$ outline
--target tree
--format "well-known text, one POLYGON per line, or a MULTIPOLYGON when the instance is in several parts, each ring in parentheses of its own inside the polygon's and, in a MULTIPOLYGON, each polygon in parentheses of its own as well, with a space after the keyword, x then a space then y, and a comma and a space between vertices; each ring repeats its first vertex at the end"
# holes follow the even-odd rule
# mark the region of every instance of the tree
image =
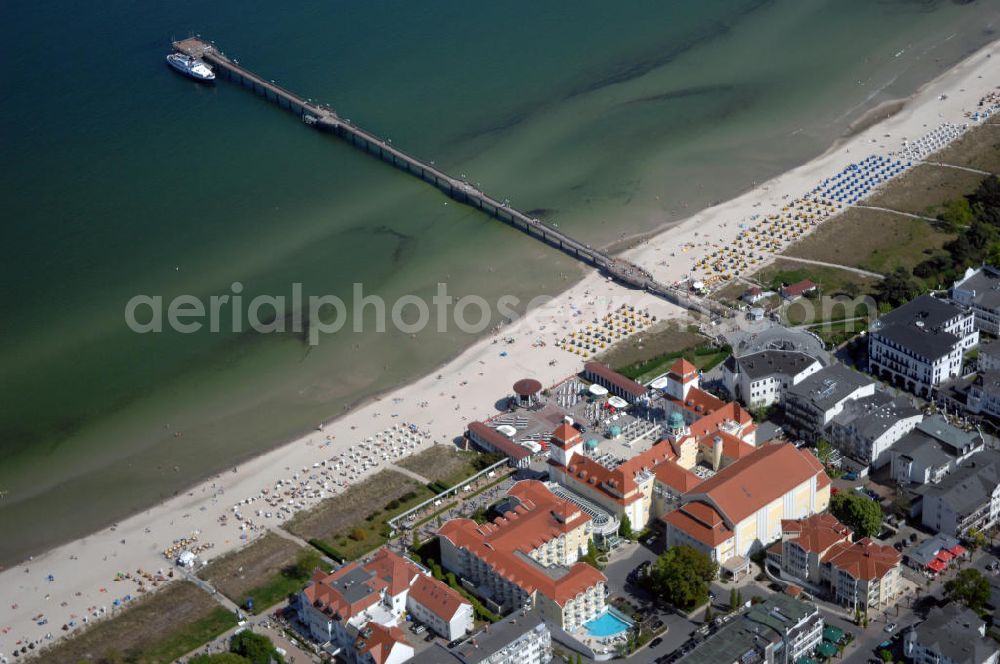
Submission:
POLYGON ((248 631, 244 631, 235 635, 230 643, 230 651, 246 659, 252 664, 269 664, 272 660, 280 664, 284 664, 284 659, 276 650, 272 642, 268 637, 248 631))
POLYGON ((981 531, 975 528, 970 528, 967 533, 964 539, 965 545, 970 551, 974 552, 987 544, 987 538, 981 531))
POLYGON ((952 579, 945 584, 945 590, 948 598, 953 601, 961 602, 977 613, 982 610, 984 605, 989 601, 991 593, 990 583, 983 574, 974 568, 962 570, 952 579))
POLYGON ((824 466, 828 465, 832 457, 833 449, 832 444, 824 438, 820 438, 817 442, 816 447, 817 457, 824 466))
POLYGON ((648 581, 651 591, 677 607, 688 610, 707 602, 710 582, 715 578, 718 567, 707 555, 687 545, 674 546, 658 557, 648 571, 648 581))
POLYGON ((889 663, 889 664, 893 661, 893 657, 891 652, 887 649, 883 649, 878 653, 883 662, 889 663))
POLYGON ((945 204, 942 212, 937 215, 942 230, 949 233, 953 233, 963 228, 971 226, 975 219, 972 207, 969 200, 963 197, 949 201, 945 204))
POLYGON ((627 539, 632 539, 632 529, 631 522, 629 517, 626 513, 622 518, 620 523, 619 530, 619 535, 627 539))
POLYGON ((709 623, 713 620, 714 616, 714 612, 713 612, 711 604, 709 604, 706 609, 704 615, 704 619, 703 619, 705 623, 709 623))
POLYGON ((856 539, 873 536, 878 533, 881 527, 883 516, 881 506, 875 501, 852 492, 840 492, 831 499, 830 512, 839 520, 853 530, 856 539))
POLYGON ((739 593, 736 587, 732 587, 730 595, 730 608, 733 610, 737 609, 740 603, 739 598, 739 593))
POLYGON ((919 284, 913 279, 908 271, 904 267, 899 267, 881 280, 875 288, 876 298, 881 303, 887 303, 894 307, 899 306, 911 300, 920 294, 921 289, 919 284))

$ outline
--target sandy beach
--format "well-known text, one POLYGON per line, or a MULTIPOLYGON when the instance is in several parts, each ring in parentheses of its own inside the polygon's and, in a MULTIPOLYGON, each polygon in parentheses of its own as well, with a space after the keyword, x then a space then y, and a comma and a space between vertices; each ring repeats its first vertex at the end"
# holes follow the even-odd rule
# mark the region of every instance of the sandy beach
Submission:
MULTIPOLYGON (((116 600, 138 596, 137 569, 152 574, 173 568, 162 552, 179 539, 197 536, 197 544, 208 547, 201 556, 209 559, 246 544, 282 520, 273 498, 280 492, 287 510, 307 508, 384 467, 393 457, 436 444, 450 444, 470 421, 495 415, 494 405, 518 378, 534 377, 547 386, 581 369, 582 358, 557 347, 555 342, 625 303, 646 309, 660 320, 685 315, 679 308, 646 294, 625 289, 592 272, 581 281, 547 305, 480 342, 431 375, 357 409, 318 430, 208 480, 171 499, 122 522, 0 572, 4 601, 0 609, 0 654, 7 654, 27 642, 63 636, 62 626, 73 621, 78 629, 85 621, 113 613, 116 600), (409 443, 372 450, 379 440, 398 440, 385 432, 410 431, 409 443), (115 580, 128 573, 133 579, 115 580)), ((965 114, 1000 83, 1000 45, 993 43, 921 89, 896 114, 838 143, 820 157, 758 186, 735 199, 703 211, 649 239, 627 253, 627 258, 652 271, 659 281, 675 282, 692 273, 696 260, 713 247, 730 244, 740 232, 740 224, 752 216, 779 210, 787 199, 799 197, 851 163, 873 154, 887 155, 944 123, 966 124, 965 114)))

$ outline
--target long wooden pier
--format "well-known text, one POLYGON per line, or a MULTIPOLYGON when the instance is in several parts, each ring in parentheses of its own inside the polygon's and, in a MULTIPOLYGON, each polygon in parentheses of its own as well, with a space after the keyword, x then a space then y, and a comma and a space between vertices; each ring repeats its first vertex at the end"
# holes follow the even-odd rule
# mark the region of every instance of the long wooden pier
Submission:
POLYGON ((575 239, 551 225, 500 202, 463 180, 455 178, 394 146, 389 142, 340 117, 331 107, 310 101, 252 72, 226 56, 212 43, 196 37, 174 42, 173 46, 177 51, 202 59, 212 65, 218 75, 222 75, 296 115, 305 123, 318 129, 331 132, 360 149, 436 187, 456 201, 473 207, 603 272, 617 281, 631 287, 646 290, 680 306, 708 315, 728 315, 728 310, 694 300, 673 287, 656 281, 649 272, 629 262, 609 255, 575 239))

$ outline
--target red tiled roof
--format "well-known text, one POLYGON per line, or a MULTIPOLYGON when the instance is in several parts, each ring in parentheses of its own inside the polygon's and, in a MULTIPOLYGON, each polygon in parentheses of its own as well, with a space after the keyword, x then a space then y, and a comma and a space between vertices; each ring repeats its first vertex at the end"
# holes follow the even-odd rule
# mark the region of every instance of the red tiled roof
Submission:
POLYGON ((585 374, 597 377, 614 385, 632 396, 639 397, 646 394, 647 389, 635 381, 623 375, 596 361, 591 361, 584 364, 584 370, 585 374))
POLYGON ((669 372, 671 377, 683 383, 687 383, 697 378, 698 372, 697 367, 684 358, 680 358, 671 365, 669 372))
POLYGON ((681 493, 685 493, 691 490, 703 480, 692 472, 670 461, 666 461, 656 466, 654 471, 657 481, 681 493))
POLYGON ((710 434, 707 434, 700 438, 699 443, 709 454, 714 446, 714 439, 717 435, 722 441, 722 456, 735 461, 751 454, 757 450, 755 446, 727 432, 721 430, 710 434))
POLYGON ((374 604, 379 600, 380 589, 386 585, 381 579, 373 578, 364 584, 368 591, 364 596, 352 603, 347 600, 337 587, 336 582, 348 573, 361 567, 358 562, 354 561, 343 566, 328 575, 319 570, 314 572, 311 585, 306 587, 303 592, 310 604, 319 604, 318 608, 327 612, 332 616, 338 615, 346 621, 356 614, 374 604))
POLYGON ((883 577, 894 568, 900 564, 901 554, 892 547, 877 544, 868 537, 856 543, 844 543, 836 544, 824 558, 823 562, 830 562, 834 567, 844 571, 854 578, 867 581, 883 577))
POLYGON ((578 430, 566 423, 561 423, 553 432, 551 438, 551 443, 556 446, 564 449, 580 441, 581 435, 578 430))
POLYGON ((814 476, 823 477, 829 482, 821 465, 808 451, 798 449, 789 443, 764 445, 751 454, 733 463, 696 487, 696 494, 707 495, 730 523, 736 524, 814 476))
POLYGON ((468 604, 463 596, 442 582, 426 575, 420 575, 410 589, 409 598, 423 606, 446 622, 450 621, 463 604, 468 604))
POLYGON ((782 288, 781 291, 784 296, 789 297, 797 297, 817 287, 816 284, 809 279, 804 279, 804 280, 782 288))
POLYGON ((581 562, 575 563, 566 574, 557 579, 549 576, 541 566, 527 559, 527 554, 543 544, 586 523, 591 518, 571 504, 567 511, 564 501, 553 494, 540 481, 524 480, 515 484, 508 493, 520 501, 522 507, 481 526, 470 519, 454 519, 445 523, 438 531, 439 536, 446 538, 457 547, 467 550, 491 567, 494 571, 528 592, 540 592, 560 605, 598 583, 606 581, 606 577, 592 566, 581 562), (577 515, 566 522, 562 520, 570 510, 577 515))
POLYGON ((631 504, 640 498, 641 494, 636 492, 635 475, 641 470, 653 471, 657 466, 665 461, 676 459, 676 455, 667 441, 660 441, 649 449, 633 457, 611 470, 589 457, 579 456, 572 459, 568 468, 564 469, 553 462, 549 462, 554 471, 574 480, 600 491, 621 504, 631 504))
POLYGON ((402 557, 388 549, 382 548, 377 551, 371 562, 364 565, 364 569, 373 573, 379 578, 386 582, 389 594, 395 596, 407 589, 411 584, 414 578, 424 576, 423 571, 412 561, 402 557))
MULTIPOLYGON (((710 546, 715 547, 733 536, 733 531, 722 522, 721 518, 713 519, 697 506, 705 505, 702 503, 689 503, 663 516, 662 520, 667 524, 676 528, 698 541, 710 546), (706 520, 694 516, 700 513, 706 520), (708 525, 707 521, 714 523, 714 525, 708 525)), ((713 513, 713 509, 705 504, 713 513)))
POLYGON ((782 520, 782 532, 786 535, 795 535, 794 540, 804 551, 818 554, 822 554, 835 544, 842 542, 850 542, 852 531, 829 513, 818 513, 801 520, 782 520))
POLYGON ((702 414, 690 427, 692 435, 700 436, 718 430, 721 425, 728 421, 735 422, 743 426, 745 431, 750 431, 754 426, 752 416, 736 402, 725 403, 712 395, 699 389, 691 389, 683 405, 687 410, 702 414), (701 410, 697 410, 700 405, 701 410))
POLYGON ((386 661, 397 643, 408 645, 402 631, 397 627, 386 627, 374 622, 369 622, 362 632, 367 633, 367 637, 359 635, 354 647, 359 655, 369 653, 376 664, 381 664, 386 661))
POLYGON ((474 435, 481 439, 501 453, 517 461, 528 457, 532 454, 528 449, 515 443, 505 436, 482 422, 474 421, 469 424, 468 429, 470 435, 474 435))

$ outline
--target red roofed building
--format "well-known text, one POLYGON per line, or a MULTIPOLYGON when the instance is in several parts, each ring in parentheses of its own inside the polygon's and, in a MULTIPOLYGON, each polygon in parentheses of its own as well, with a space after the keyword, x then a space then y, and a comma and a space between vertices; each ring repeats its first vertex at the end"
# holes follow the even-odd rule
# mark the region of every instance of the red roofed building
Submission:
POLYGON ((881 609, 893 604, 899 592, 899 571, 901 556, 894 548, 877 544, 866 538, 856 543, 852 542, 852 531, 829 513, 815 514, 805 519, 784 521, 782 540, 768 550, 768 562, 779 567, 783 573, 816 586, 826 587, 835 600, 846 606, 881 609))
POLYGON ((691 470, 700 462, 713 471, 719 470, 755 452, 756 427, 751 416, 736 403, 726 403, 698 388, 699 372, 688 360, 680 359, 671 366, 664 391, 666 402, 671 408, 663 440, 635 456, 610 467, 585 454, 579 431, 563 423, 553 434, 549 468, 550 477, 568 489, 597 504, 621 520, 627 516, 633 527, 637 529, 677 506, 677 500, 700 480, 691 470))
POLYGON ((530 463, 531 451, 515 442, 503 434, 483 423, 475 420, 469 424, 466 435, 468 440, 484 451, 491 453, 498 453, 507 456, 512 466, 520 468, 526 467, 530 463))
POLYGON ((648 390, 644 386, 598 362, 593 361, 585 363, 583 377, 608 389, 610 393, 619 397, 630 403, 634 403, 646 397, 648 390))
POLYGON ((781 537, 783 520, 805 517, 826 510, 830 496, 830 479, 814 456, 789 444, 772 444, 763 446, 733 462, 708 479, 701 482, 683 496, 681 506, 662 518, 666 524, 668 546, 687 544, 704 551, 727 570, 732 571, 746 569, 747 556, 781 537))
POLYGON ((387 627, 377 624, 371 624, 364 627, 359 633, 354 645, 357 661, 361 664, 401 664, 412 658, 415 650, 408 644, 402 631, 397 627, 387 627))
POLYGON ((481 525, 469 519, 454 519, 445 523, 438 532, 443 566, 478 587, 479 594, 491 605, 502 611, 520 607, 531 599, 547 621, 571 632, 604 611, 606 577, 591 565, 577 561, 589 542, 588 526, 591 520, 579 507, 554 495, 543 483, 527 479, 514 485, 508 494, 518 502, 516 507, 490 522, 481 525))
POLYGON ((876 543, 868 537, 856 543, 841 543, 834 546, 824 559, 822 569, 824 582, 832 589, 835 600, 846 606, 866 606, 878 610, 893 605, 901 590, 899 581, 901 556, 894 548, 876 543))
POLYGON ((821 584, 821 565, 824 558, 836 544, 851 543, 852 531, 829 513, 818 513, 803 519, 782 521, 782 540, 774 544, 768 551, 768 560, 779 567, 783 571, 801 581, 805 581, 817 586, 821 584))
MULTIPOLYGON (((387 549, 380 549, 366 562, 356 561, 348 563, 329 574, 317 570, 309 584, 300 592, 299 617, 308 628, 312 637, 321 643, 330 642, 336 644, 356 662, 390 662, 400 652, 389 637, 407 610, 428 617, 426 624, 435 632, 451 640, 461 636, 473 627, 473 607, 441 581, 436 580, 422 566, 387 549), (449 615, 447 621, 434 621, 431 617, 449 615), (365 630, 372 630, 374 637, 363 637, 365 630), (364 653, 357 645, 364 642, 364 653)), ((412 647, 407 657, 412 657, 412 647)))
POLYGON ((780 291, 782 296, 787 299, 790 300, 796 299, 816 289, 817 285, 809 279, 805 279, 797 283, 782 287, 780 291))
POLYGON ((412 616, 449 641, 454 641, 473 629, 474 622, 473 606, 460 594, 445 584, 428 575, 420 575, 410 588, 407 604, 412 616))

